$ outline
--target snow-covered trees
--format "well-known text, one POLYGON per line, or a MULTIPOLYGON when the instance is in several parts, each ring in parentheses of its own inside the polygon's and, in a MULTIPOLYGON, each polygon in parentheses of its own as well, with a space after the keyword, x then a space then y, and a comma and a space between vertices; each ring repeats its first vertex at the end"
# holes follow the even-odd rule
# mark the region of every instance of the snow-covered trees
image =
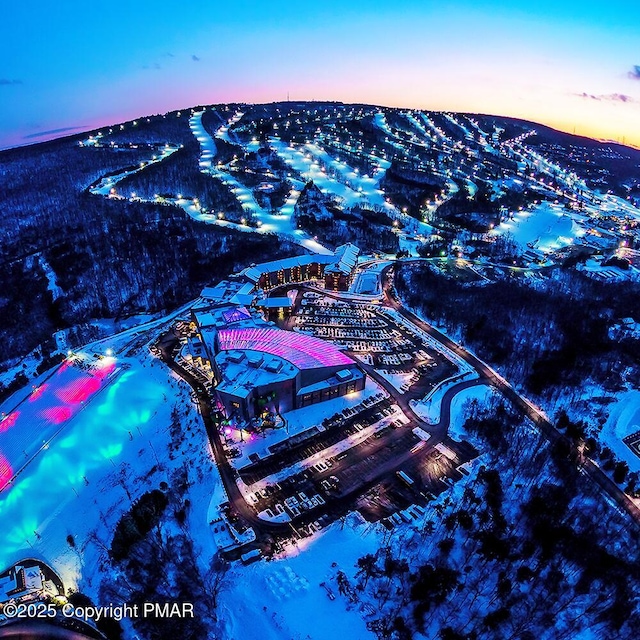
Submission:
POLYGON ((534 427, 509 408, 496 403, 483 409, 476 403, 468 405, 466 429, 484 446, 483 465, 455 491, 456 495, 430 504, 419 528, 394 530, 376 554, 370 553, 357 561, 357 585, 377 607, 377 618, 370 626, 380 638, 407 638, 411 637, 513 640, 518 638, 571 640, 587 628, 604 640, 633 636, 633 627, 640 621, 638 594, 640 583, 635 525, 606 501, 595 484, 578 472, 575 463, 558 453, 534 427), (497 429, 501 436, 496 440, 492 434, 497 429))

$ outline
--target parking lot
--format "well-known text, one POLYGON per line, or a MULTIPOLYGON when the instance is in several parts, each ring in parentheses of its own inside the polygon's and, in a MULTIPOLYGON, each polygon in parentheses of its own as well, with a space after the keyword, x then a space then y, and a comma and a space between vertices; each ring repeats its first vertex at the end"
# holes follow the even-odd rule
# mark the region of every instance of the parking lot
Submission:
POLYGON ((333 342, 373 367, 382 367, 401 372, 417 372, 415 379, 421 378, 436 384, 455 372, 456 366, 439 352, 428 345, 420 332, 400 323, 378 305, 338 300, 312 292, 304 292, 298 312, 292 322, 293 329, 333 342))

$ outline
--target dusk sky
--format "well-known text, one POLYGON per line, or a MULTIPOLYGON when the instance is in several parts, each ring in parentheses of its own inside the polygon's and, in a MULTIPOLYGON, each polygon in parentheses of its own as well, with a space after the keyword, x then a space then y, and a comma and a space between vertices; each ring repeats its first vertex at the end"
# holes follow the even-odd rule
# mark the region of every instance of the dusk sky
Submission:
POLYGON ((503 2, 496 0, 459 2, 350 0, 297 3, 285 1, 180 2, 163 0, 101 3, 99 8, 86 1, 12 3, 3 11, 4 27, 0 45, 0 148, 19 145, 174 109, 217 102, 266 102, 286 100, 336 100, 404 107, 512 115, 548 124, 571 132, 640 145, 640 3, 636 0, 503 2))

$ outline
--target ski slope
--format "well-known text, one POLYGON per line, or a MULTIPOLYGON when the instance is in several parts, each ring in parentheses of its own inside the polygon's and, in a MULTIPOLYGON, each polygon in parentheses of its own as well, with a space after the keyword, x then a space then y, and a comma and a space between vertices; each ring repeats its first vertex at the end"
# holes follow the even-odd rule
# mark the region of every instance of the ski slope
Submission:
POLYGON ((547 253, 552 252, 572 244, 578 239, 585 235, 587 229, 580 223, 581 218, 575 214, 565 211, 562 206, 547 202, 543 202, 531 209, 516 212, 513 217, 503 222, 489 233, 492 235, 499 235, 510 232, 514 239, 524 250, 528 247, 547 253))
MULTIPOLYGON (((245 232, 264 233, 273 233, 286 237, 315 253, 329 254, 330 250, 301 230, 295 228, 293 220, 293 211, 299 192, 293 189, 282 208, 275 214, 265 211, 257 202, 251 189, 242 183, 230 173, 217 168, 213 162, 216 151, 215 142, 203 126, 202 121, 203 111, 192 114, 189 122, 192 132, 201 145, 201 155, 200 162, 201 170, 221 180, 235 196, 245 212, 256 222, 256 227, 236 223, 221 219, 212 214, 203 214, 196 203, 192 200, 178 201, 188 215, 200 221, 245 232)), ((230 126, 241 118, 243 114, 235 114, 227 124, 220 127, 214 137, 228 139, 228 131, 230 126)))

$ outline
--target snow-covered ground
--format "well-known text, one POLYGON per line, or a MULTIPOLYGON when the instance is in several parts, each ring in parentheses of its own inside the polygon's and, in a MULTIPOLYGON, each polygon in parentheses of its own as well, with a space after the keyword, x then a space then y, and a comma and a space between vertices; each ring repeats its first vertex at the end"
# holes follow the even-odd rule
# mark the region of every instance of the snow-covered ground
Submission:
POLYGON ((429 142, 436 142, 436 136, 432 133, 428 132, 422 123, 416 118, 414 114, 410 113, 405 113, 404 116, 408 121, 427 141, 424 146, 429 146, 429 142))
POLYGON ((104 178, 99 182, 97 186, 91 189, 91 193, 97 195, 108 196, 115 187, 115 185, 126 177, 144 170, 148 166, 160 162, 168 157, 178 150, 178 147, 166 145, 160 155, 155 155, 147 162, 140 163, 140 166, 134 169, 130 169, 104 178))
MULTIPOLYGON (((462 480, 425 508, 427 512, 413 524, 401 524, 390 534, 379 525, 366 524, 358 514, 350 514, 345 521, 339 521, 309 539, 299 541, 296 547, 288 547, 286 553, 270 562, 262 562, 246 567, 237 564, 232 567, 228 588, 220 598, 221 614, 225 622, 225 637, 231 640, 280 640, 287 638, 310 640, 333 640, 337 632, 350 640, 367 640, 376 636, 366 628, 366 620, 370 619, 364 606, 365 598, 353 603, 339 593, 336 578, 338 571, 343 571, 352 585, 355 581, 357 559, 367 554, 374 554, 386 544, 400 554, 416 534, 416 528, 429 519, 440 520, 439 510, 444 501, 461 502, 466 483, 462 480), (329 597, 326 588, 336 597, 333 601, 329 597)), ((455 438, 467 436, 462 432, 463 408, 466 402, 475 398, 484 405, 494 392, 491 387, 479 386, 461 391, 452 401, 452 422, 451 433, 455 438)), ((468 466, 477 466, 477 461, 468 466)))
POLYGON ((337 180, 349 186, 364 195, 369 204, 376 206, 385 207, 384 193, 379 186, 390 163, 380 159, 376 162, 380 165, 375 168, 373 176, 361 175, 358 170, 351 167, 341 160, 330 155, 325 149, 314 143, 305 145, 304 150, 308 152, 326 168, 333 172, 337 180))
MULTIPOLYGON (((214 138, 207 132, 202 124, 202 111, 192 115, 189 121, 192 132, 201 146, 201 155, 199 163, 201 170, 218 178, 229 187, 246 213, 258 224, 254 227, 248 224, 229 221, 209 213, 204 213, 197 199, 178 193, 175 198, 165 198, 161 200, 181 207, 187 215, 198 221, 244 232, 259 233, 273 233, 281 235, 315 253, 328 254, 330 250, 301 230, 294 228, 292 216, 299 191, 293 190, 283 206, 275 215, 264 210, 257 202, 251 190, 232 175, 215 167, 213 160, 217 150, 214 138)), ((140 167, 126 170, 104 178, 90 192, 107 197, 113 193, 118 182, 128 176, 144 170, 148 165, 161 161, 179 149, 167 145, 159 156, 154 156, 148 163, 141 163, 140 167)), ((216 131, 215 137, 230 141, 228 129, 242 117, 243 113, 238 113, 216 131)), ((130 194, 131 198, 142 201, 136 194, 130 194)))
MULTIPOLYGON (((92 556, 85 552, 82 559, 68 546, 67 535, 73 535, 78 546, 84 545, 92 528, 96 527, 103 515, 109 519, 112 533, 119 512, 128 507, 127 490, 134 494, 140 491, 135 474, 125 479, 126 485, 121 487, 117 479, 120 469, 149 470, 155 463, 155 454, 165 455, 159 436, 168 428, 170 410, 179 392, 178 383, 168 376, 163 368, 149 357, 142 360, 131 358, 114 360, 114 365, 121 370, 97 393, 83 400, 81 408, 68 418, 64 428, 48 445, 0 495, 0 522, 4 543, 0 551, 0 566, 6 566, 26 555, 37 555, 47 559, 61 575, 66 585, 73 586, 92 556)), ((39 400, 57 410, 54 400, 60 393, 55 373, 48 383, 48 396, 42 395, 39 400)))
POLYGON ((465 125, 452 115, 445 113, 444 116, 454 127, 460 128, 465 137, 467 141, 473 141, 474 139, 473 135, 465 125))
POLYGON ((450 349, 414 324, 407 320, 404 316, 394 309, 381 307, 380 312, 390 316, 394 321, 413 333, 420 337, 424 344, 438 352, 457 366, 460 373, 471 373, 476 371, 466 361, 450 349))
POLYGON ((608 193, 600 196, 597 206, 598 210, 609 215, 617 215, 621 217, 625 216, 630 216, 636 219, 640 219, 640 210, 634 206, 628 201, 617 195, 608 193))
POLYGON ((52 298, 54 301, 64 294, 57 282, 57 276, 53 269, 42 253, 38 254, 38 260, 47 280, 48 284, 47 289, 51 292, 52 298))
POLYGON ((434 424, 440 421, 442 400, 446 392, 460 382, 470 380, 478 377, 478 374, 474 372, 465 372, 461 375, 457 375, 442 382, 433 389, 432 391, 419 401, 412 401, 411 406, 417 415, 430 424, 434 424))
POLYGON ((382 528, 365 523, 356 513, 347 517, 344 523, 339 521, 310 539, 299 541, 297 547, 288 549, 287 554, 270 562, 261 562, 245 567, 234 564, 229 581, 231 586, 222 593, 220 600, 221 617, 225 622, 225 637, 229 640, 282 640, 286 639, 315 640, 333 640, 337 633, 350 640, 365 640, 376 638, 366 627, 366 615, 361 609, 361 603, 351 604, 339 592, 334 578, 340 569, 352 580, 356 570, 355 563, 363 555, 376 552, 383 540, 382 528), (335 600, 330 599, 324 587, 319 585, 324 582, 335 596, 335 600))
POLYGON ((592 278, 605 281, 619 281, 632 279, 637 280, 640 275, 640 270, 634 265, 630 265, 628 269, 624 269, 614 266, 603 266, 602 260, 587 259, 584 264, 577 264, 576 269, 590 275, 592 278))
POLYGON ((630 471, 640 471, 640 459, 622 440, 626 437, 640 430, 640 390, 629 390, 618 396, 616 402, 609 405, 609 416, 599 436, 601 443, 609 447, 619 459, 628 463, 630 471))
POLYGON ((203 570, 216 547, 208 524, 224 496, 202 423, 191 401, 189 387, 149 353, 144 345, 129 354, 95 359, 89 354, 109 348, 130 347, 133 341, 150 340, 174 314, 91 344, 87 351, 73 356, 84 364, 58 366, 35 380, 36 389, 17 392, 2 405, 2 410, 14 424, 0 430, 7 436, 25 420, 21 433, 29 426, 41 429, 24 448, 27 454, 41 445, 49 430, 59 429, 8 487, 0 493, 0 527, 3 543, 0 547, 0 566, 8 566, 26 556, 42 558, 59 573, 66 587, 78 588, 96 599, 106 555, 116 524, 122 515, 141 494, 166 482, 170 485, 173 472, 189 460, 189 527, 198 548, 203 550, 203 570), (179 443, 170 425, 177 414, 179 443), (140 332, 154 328, 148 336, 140 332))
MULTIPOLYGON (((418 239, 416 236, 401 232, 397 232, 400 251, 407 251, 410 257, 414 257, 418 255, 418 249, 424 244, 423 240, 418 239)), ((428 226, 426 223, 421 223, 421 230, 428 226)))
POLYGON ((465 440, 473 442, 475 438, 464 430, 464 424, 466 420, 465 406, 468 402, 477 401, 481 407, 486 407, 492 398, 499 394, 493 387, 484 384, 467 388, 462 390, 453 397, 451 404, 451 416, 448 434, 454 439, 458 441, 465 440))
POLYGON ((394 214, 396 209, 386 201, 383 192, 379 187, 379 181, 383 174, 383 170, 379 170, 376 177, 360 176, 354 169, 332 157, 327 152, 316 145, 309 145, 299 148, 295 148, 276 138, 270 138, 269 144, 284 161, 290 167, 303 177, 305 181, 312 181, 322 192, 331 194, 339 199, 343 206, 348 207, 367 204, 380 207, 394 214), (337 177, 330 176, 324 166, 328 166, 337 177))
POLYGON ((432 122, 428 115, 422 112, 420 115, 424 124, 431 130, 438 139, 442 142, 444 147, 452 147, 453 143, 451 139, 447 137, 443 130, 432 122))
POLYGON ((384 369, 376 369, 377 373, 390 382, 400 393, 404 393, 408 385, 416 379, 416 376, 411 372, 395 372, 384 369))
POLYGON ((377 422, 359 431, 348 436, 337 443, 311 455, 305 459, 283 468, 276 473, 262 479, 249 487, 242 485, 241 489, 246 492, 252 490, 263 489, 270 484, 274 484, 303 471, 327 459, 334 457, 359 445, 374 434, 387 428, 391 423, 398 421, 402 424, 407 424, 409 420, 398 405, 392 405, 393 412, 383 418, 377 422))
POLYGON ((385 142, 391 145, 403 154, 405 154, 406 150, 402 143, 398 142, 396 135, 391 130, 387 122, 385 114, 382 112, 377 112, 374 117, 374 123, 385 135, 385 142))
POLYGON ((572 212, 568 212, 561 206, 544 201, 531 209, 515 212, 513 218, 503 222, 489 233, 493 235, 500 235, 509 232, 518 244, 525 250, 529 247, 545 252, 551 252, 571 244, 577 239, 585 235, 587 229, 579 223, 584 218, 572 212))
POLYGON ((0 491, 11 492, 11 483, 14 476, 23 472, 28 473, 28 464, 34 464, 50 448, 52 440, 59 434, 66 432, 67 423, 84 410, 96 394, 105 388, 123 371, 114 358, 109 357, 80 365, 67 361, 56 367, 50 374, 33 386, 29 396, 17 402, 12 397, 2 404, 2 416, 0 420, 0 491))

